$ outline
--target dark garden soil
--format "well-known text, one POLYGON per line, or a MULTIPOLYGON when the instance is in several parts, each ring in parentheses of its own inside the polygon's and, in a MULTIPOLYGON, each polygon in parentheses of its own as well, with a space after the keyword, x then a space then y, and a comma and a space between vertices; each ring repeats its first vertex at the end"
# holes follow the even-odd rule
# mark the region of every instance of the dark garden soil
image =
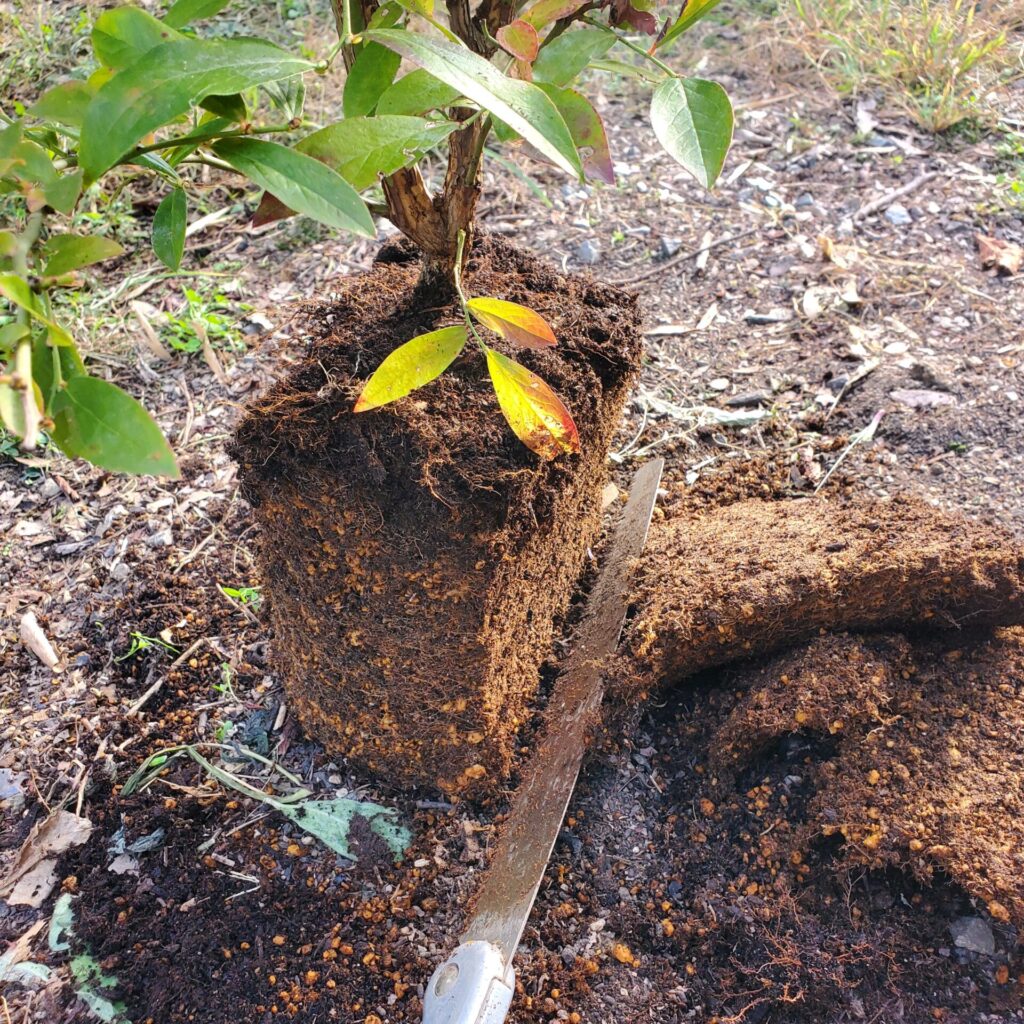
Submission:
MULTIPOLYGON (((344 272, 369 269, 378 243, 297 242, 288 223, 250 233, 238 219, 191 235, 188 267, 233 266, 240 294, 258 308, 241 324, 251 347, 205 364, 178 356, 159 365, 123 341, 138 332, 123 325, 93 363, 155 410, 181 458, 183 481, 125 480, 52 458, 0 466, 0 528, 4 529, 0 787, 5 868, 35 824, 63 806, 94 823, 90 841, 61 855, 56 890, 40 907, 0 905, 0 937, 11 942, 50 917, 59 890, 76 895, 74 952, 92 950, 134 1022, 398 1022, 419 1020, 421 987, 456 937, 504 803, 500 792, 487 808, 401 787, 304 738, 270 654, 279 640, 263 607, 225 596, 219 588, 256 586, 255 521, 226 448, 246 402, 307 364, 309 337, 291 299, 330 299, 344 272), (355 834, 356 861, 341 859, 283 818, 179 761, 145 791, 123 799, 118 789, 146 756, 170 744, 223 739, 271 755, 320 797, 355 796, 397 807, 415 839, 398 867, 371 833, 355 834), (63 672, 45 670, 18 639, 19 618, 30 608, 62 657, 63 672), (117 859, 123 842, 147 841, 127 862, 117 859)), ((996 140, 934 139, 879 105, 870 139, 856 133, 854 106, 829 99, 813 82, 788 80, 719 41, 708 51, 743 108, 722 187, 709 198, 655 152, 630 93, 602 95, 598 103, 615 130, 618 190, 580 189, 522 157, 552 197, 544 208, 513 175, 492 177, 483 225, 569 269, 643 288, 648 359, 612 446, 613 480, 623 488, 635 461, 664 454, 668 465, 652 545, 685 589, 668 608, 681 631, 686 608, 726 614, 752 559, 800 562, 778 509, 821 489, 816 576, 765 575, 764 597, 787 633, 828 569, 862 579, 880 557, 858 528, 824 540, 864 499, 916 495, 879 511, 882 532, 917 570, 892 577, 891 600, 912 608, 926 575, 916 559, 934 549, 949 567, 947 588, 980 601, 1019 570, 1017 542, 993 531, 993 521, 1019 534, 1024 517, 1020 424, 1024 306, 1019 280, 982 267, 975 233, 1024 242, 1022 220, 1000 190, 996 140), (732 516, 733 551, 701 558, 670 529, 706 529, 716 508, 732 516), (976 524, 936 526, 922 502, 976 524)), ((1022 1021, 1024 637, 1020 631, 911 630, 887 622, 882 636, 823 635, 778 654, 704 671, 631 707, 620 700, 589 760, 524 940, 513 1021, 823 1024, 1022 1021)), ((48 951, 44 926, 26 952, 56 973, 35 991, 8 984, 0 1008, 19 1024, 91 1019, 69 975, 69 953, 48 951)), ((137 286, 126 262, 96 281, 96 290, 151 302, 153 315, 178 308, 158 275, 137 286)), ((227 752, 219 764, 259 785, 270 784, 264 767, 227 752)), ((480 431, 507 458, 512 450, 495 407, 480 431)), ((567 644, 560 636, 542 673, 546 682, 567 644)))

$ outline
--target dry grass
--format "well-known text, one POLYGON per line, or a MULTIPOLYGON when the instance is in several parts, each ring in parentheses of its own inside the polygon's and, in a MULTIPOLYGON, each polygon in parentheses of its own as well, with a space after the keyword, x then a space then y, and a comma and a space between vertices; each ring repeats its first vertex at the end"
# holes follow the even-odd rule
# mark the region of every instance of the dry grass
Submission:
POLYGON ((1024 0, 784 0, 778 16, 786 38, 819 69, 831 87, 841 93, 855 93, 878 88, 926 129, 939 133, 967 119, 993 120, 1004 88, 1024 72, 1024 0))

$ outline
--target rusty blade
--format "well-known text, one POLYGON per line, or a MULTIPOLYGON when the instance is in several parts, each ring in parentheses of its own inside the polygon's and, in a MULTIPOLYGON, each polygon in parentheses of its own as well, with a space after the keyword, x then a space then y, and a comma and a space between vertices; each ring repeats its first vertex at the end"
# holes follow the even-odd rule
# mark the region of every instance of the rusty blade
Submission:
POLYGON ((497 947, 507 966, 514 956, 559 831, 580 770, 589 732, 599 719, 604 690, 603 661, 617 646, 627 607, 627 592, 633 562, 644 546, 664 462, 660 459, 645 464, 633 477, 626 509, 614 532, 605 563, 589 597, 584 618, 548 705, 543 736, 528 766, 471 911, 471 917, 462 941, 486 941, 497 947))

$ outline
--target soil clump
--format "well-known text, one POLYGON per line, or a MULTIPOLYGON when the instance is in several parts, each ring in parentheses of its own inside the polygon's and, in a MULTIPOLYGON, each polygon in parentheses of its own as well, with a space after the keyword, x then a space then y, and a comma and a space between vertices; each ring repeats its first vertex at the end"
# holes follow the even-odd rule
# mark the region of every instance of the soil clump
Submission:
POLYGON ((500 415, 480 354, 471 344, 450 370, 426 387, 380 411, 353 416, 351 406, 365 379, 394 347, 416 335, 461 320, 457 305, 431 303, 415 289, 419 266, 410 249, 392 246, 369 273, 346 280, 336 301, 310 311, 315 344, 298 369, 255 402, 239 429, 234 454, 262 533, 262 568, 276 632, 274 651, 291 703, 309 734, 398 786, 421 785, 455 794, 493 792, 510 773, 517 732, 527 719, 540 665, 550 656, 554 621, 565 611, 600 523, 600 494, 606 479, 606 453, 639 364, 642 340, 636 298, 583 277, 567 277, 499 240, 485 239, 476 247, 465 277, 468 291, 527 304, 551 322, 560 344, 544 351, 509 352, 559 392, 579 427, 582 452, 543 464, 515 438, 500 415))
POLYGON ((642 692, 677 681, 712 666, 771 653, 825 631, 923 628, 942 630, 1018 624, 1024 616, 1024 550, 1009 532, 936 510, 921 499, 900 497, 891 500, 811 498, 793 501, 742 500, 696 516, 683 516, 653 523, 634 592, 635 615, 626 632, 618 675, 626 688, 642 692))

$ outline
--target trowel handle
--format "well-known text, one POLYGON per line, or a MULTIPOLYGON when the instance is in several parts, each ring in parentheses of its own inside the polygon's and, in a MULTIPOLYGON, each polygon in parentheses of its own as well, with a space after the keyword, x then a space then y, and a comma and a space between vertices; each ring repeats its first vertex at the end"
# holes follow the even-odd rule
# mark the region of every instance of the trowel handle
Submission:
POLYGON ((459 945, 449 957, 436 968, 429 981, 424 1000, 423 1024, 503 1024, 515 991, 515 972, 511 964, 507 965, 498 948, 489 942, 469 940, 459 945))

